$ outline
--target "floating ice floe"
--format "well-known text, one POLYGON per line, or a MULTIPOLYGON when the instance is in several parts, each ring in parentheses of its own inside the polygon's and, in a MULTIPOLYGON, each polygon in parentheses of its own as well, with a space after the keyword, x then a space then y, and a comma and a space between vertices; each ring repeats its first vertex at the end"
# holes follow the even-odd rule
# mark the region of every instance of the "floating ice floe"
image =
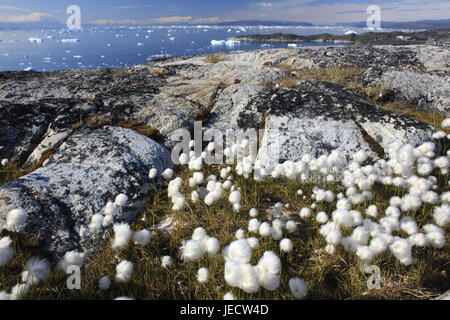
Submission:
POLYGON ((349 30, 345 32, 345 35, 350 35, 355 34, 355 35, 358 33, 353 30, 349 30))
POLYGON ((221 46, 226 44, 226 41, 224 40, 211 40, 211 42, 210 42, 212 46, 221 46))
POLYGON ((72 57, 76 59, 80 59, 83 57, 80 55, 76 55, 72 57))
POLYGON ((42 43, 44 40, 42 38, 30 37, 28 40, 28 41, 38 43, 42 43))
POLYGON ((34 68, 32 67, 28 67, 23 70, 25 71, 34 71, 34 68))
POLYGON ((136 44, 138 45, 136 46, 143 46, 145 44, 141 42, 140 42, 136 44))
POLYGON ((175 37, 170 37, 169 40, 174 41, 175 41, 175 37))
POLYGON ((286 46, 292 48, 298 47, 297 46, 297 44, 295 44, 291 43, 286 46))
POLYGON ((62 39, 61 42, 66 43, 76 43, 80 41, 81 40, 76 38, 74 39, 62 39))

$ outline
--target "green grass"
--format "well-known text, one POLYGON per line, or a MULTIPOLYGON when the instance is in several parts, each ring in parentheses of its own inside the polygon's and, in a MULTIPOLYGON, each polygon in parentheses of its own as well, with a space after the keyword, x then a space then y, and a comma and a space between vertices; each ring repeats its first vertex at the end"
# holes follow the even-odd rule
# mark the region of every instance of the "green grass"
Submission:
MULTIPOLYGON (((128 296, 140 299, 222 299, 224 294, 230 290, 238 299, 292 299, 288 285, 289 278, 300 277, 306 281, 309 291, 308 299, 428 299, 450 288, 450 281, 442 275, 442 271, 449 272, 450 250, 447 227, 445 231, 448 238, 445 247, 439 250, 428 247, 413 250, 414 263, 406 267, 400 264, 394 257, 387 253, 374 260, 372 264, 380 266, 383 282, 380 290, 368 290, 366 281, 370 275, 359 272, 359 260, 354 254, 346 252, 340 246, 335 255, 331 256, 324 252, 325 240, 318 234, 319 224, 312 218, 304 220, 297 215, 301 208, 311 206, 312 184, 305 184, 299 181, 265 179, 262 183, 236 176, 234 180, 236 187, 240 187, 242 192, 241 209, 239 213, 235 213, 227 199, 228 194, 209 208, 201 201, 194 204, 188 200, 188 205, 181 211, 172 213, 167 191, 160 191, 150 198, 142 216, 131 225, 133 230, 148 229, 170 215, 177 222, 170 234, 155 230, 150 244, 143 248, 133 244, 122 250, 112 250, 111 239, 89 256, 82 270, 82 290, 67 290, 66 285, 67 276, 55 270, 48 281, 33 288, 27 298, 38 299, 112 299, 118 296, 128 296), (224 280, 224 261, 221 255, 205 256, 198 261, 186 263, 181 260, 179 248, 182 240, 190 238, 194 229, 200 226, 205 228, 208 234, 217 238, 222 247, 233 240, 235 232, 240 228, 246 230, 246 236, 256 236, 260 241, 260 248, 252 251, 251 263, 255 265, 265 250, 273 250, 282 260, 281 285, 274 293, 263 289, 254 294, 247 294, 238 289, 229 287, 224 280), (253 206, 260 210, 259 221, 268 220, 268 211, 277 201, 289 205, 283 213, 298 223, 298 230, 293 234, 285 235, 294 242, 294 252, 281 254, 277 241, 247 232, 248 212, 253 206), (132 279, 128 284, 113 284, 109 291, 103 292, 98 289, 97 281, 104 275, 115 276, 115 266, 123 259, 131 261, 134 267, 132 279), (210 270, 209 280, 203 284, 196 282, 196 273, 201 266, 210 270), (162 267, 160 258, 166 254, 174 259, 173 266, 167 270, 162 267), (302 189, 307 199, 297 195, 297 189, 302 189)), ((37 250, 24 246, 14 234, 16 254, 12 261, 0 269, 0 290, 8 290, 19 281, 27 259, 35 254, 37 250)), ((380 213, 385 209, 391 196, 406 194, 403 189, 375 185, 373 200, 353 208, 362 212, 371 204, 376 204, 380 213)), ((432 220, 432 207, 426 207, 412 216, 418 220, 419 228, 432 220)), ((177 173, 184 181, 182 192, 186 199, 190 199, 190 189, 185 184, 191 174, 186 168, 179 168, 177 173)), ((314 212, 325 210, 329 216, 336 202, 330 204, 320 203, 314 212)), ((203 169, 205 176, 213 173, 218 175, 220 167, 207 167, 203 169)), ((328 188, 336 193, 345 191, 342 187, 330 183, 328 188)), ((397 232, 398 236, 407 237, 403 232, 397 232)))
POLYGON ((223 61, 223 57, 219 55, 213 54, 209 54, 204 61, 206 63, 211 64, 215 64, 220 62, 223 61))

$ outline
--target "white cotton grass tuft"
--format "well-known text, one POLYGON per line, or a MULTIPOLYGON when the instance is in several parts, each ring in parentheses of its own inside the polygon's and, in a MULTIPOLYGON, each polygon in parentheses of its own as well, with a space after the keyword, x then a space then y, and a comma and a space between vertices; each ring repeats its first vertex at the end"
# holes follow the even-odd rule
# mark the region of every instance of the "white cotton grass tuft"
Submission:
POLYGON ((128 201, 128 196, 124 194, 120 194, 115 198, 115 202, 114 202, 118 207, 122 207, 125 206, 128 201))
POLYGON ((250 217, 254 218, 258 216, 259 213, 257 209, 255 208, 251 208, 249 212, 250 217))
POLYGON ((267 222, 262 222, 259 228, 259 234, 263 237, 267 237, 271 235, 272 233, 272 229, 271 225, 267 222))
POLYGON ((220 249, 220 244, 218 240, 216 238, 212 237, 208 237, 205 239, 203 239, 203 241, 206 251, 206 253, 210 255, 214 255, 217 254, 220 249))
POLYGON ((169 168, 168 168, 164 170, 161 175, 165 180, 169 180, 172 179, 174 173, 173 169, 169 168))
POLYGON ((181 259, 186 262, 193 261, 197 260, 203 256, 206 250, 206 249, 202 241, 190 239, 189 241, 188 239, 180 249, 181 253, 181 259))
POLYGON ((10 294, 9 294, 5 291, 0 291, 0 301, 2 301, 11 300, 12 298, 10 294))
POLYGON ((41 281, 46 281, 50 274, 50 265, 47 259, 40 259, 37 257, 33 257, 28 260, 26 264, 27 268, 26 270, 22 272, 22 282, 32 285, 36 285, 41 281))
POLYGON ((127 246, 133 234, 133 233, 130 227, 127 223, 121 222, 123 223, 118 223, 114 224, 113 229, 115 234, 114 241, 112 245, 112 248, 123 248, 127 246))
POLYGON ((162 267, 167 269, 168 268, 172 266, 173 262, 172 258, 169 256, 163 256, 161 259, 161 265, 162 267))
POLYGON ((14 249, 10 247, 10 246, 12 242, 11 237, 7 236, 0 239, 0 268, 11 260, 14 254, 14 249))
POLYGON ((367 215, 371 217, 376 218, 378 214, 378 210, 376 206, 374 205, 370 205, 365 211, 366 215, 367 215))
POLYGON ((299 213, 300 217, 306 219, 304 218, 308 218, 310 217, 312 212, 310 208, 302 208, 299 213))
POLYGON ((286 230, 288 233, 292 233, 296 231, 297 229, 297 223, 295 222, 296 221, 290 220, 286 222, 286 230))
POLYGON ((133 270, 133 265, 130 261, 124 260, 123 259, 116 267, 116 272, 115 281, 118 283, 127 283, 131 278, 133 270))
POLYGON ((258 248, 259 248, 259 240, 255 237, 249 237, 251 238, 247 238, 247 241, 250 248, 254 250, 258 248))
POLYGON ((250 262, 251 256, 251 249, 246 239, 239 239, 241 240, 236 240, 230 243, 230 245, 226 246, 223 251, 223 255, 226 260, 233 260, 242 264, 245 264, 250 262))
POLYGON ((14 231, 24 225, 28 217, 28 216, 24 211, 23 209, 14 209, 7 214, 7 229, 11 231, 14 231))
POLYGON ((271 251, 266 251, 260 259, 258 263, 255 268, 257 273, 260 286, 270 291, 275 291, 279 286, 280 282, 279 275, 281 268, 281 263, 279 258, 271 251))
POLYGON ((203 267, 204 268, 200 268, 197 273, 197 281, 201 283, 203 283, 207 281, 209 277, 209 270, 203 267))
POLYGON ((99 233, 101 230, 103 226, 104 216, 101 214, 95 214, 91 217, 91 221, 89 225, 89 230, 94 233, 99 233))
POLYGON ((293 249, 293 244, 291 240, 286 238, 285 238, 280 241, 280 250, 283 252, 291 252, 293 249))
POLYGON ((201 227, 197 227, 193 232, 192 237, 193 240, 197 240, 200 241, 204 239, 207 235, 207 233, 205 229, 201 227))
POLYGON ((104 209, 105 216, 106 215, 114 216, 117 213, 118 209, 116 204, 114 202, 108 201, 104 209))
POLYGON ((230 292, 229 292, 225 293, 225 294, 223 298, 223 300, 236 300, 235 296, 230 292))
POLYGON ((150 169, 149 173, 149 177, 150 179, 154 179, 156 178, 158 173, 157 169, 153 168, 151 169, 150 169))
POLYGON ((109 289, 111 285, 111 280, 109 276, 106 275, 101 278, 100 278, 98 282, 98 286, 100 290, 105 291, 109 290, 109 289))
POLYGON ((260 228, 261 224, 258 220, 259 219, 254 218, 250 220, 249 219, 248 227, 248 231, 254 233, 258 233, 260 228))
POLYGON ((11 290, 11 295, 10 295, 12 300, 21 300, 25 298, 25 297, 28 293, 31 287, 29 284, 23 283, 17 283, 11 290))
POLYGON ((245 231, 242 229, 238 229, 235 234, 235 238, 238 239, 243 239, 245 236, 245 231))
POLYGON ((58 264, 58 268, 66 273, 71 273, 70 267, 73 266, 81 267, 83 263, 86 256, 86 253, 74 250, 72 251, 66 252, 62 259, 58 264))
POLYGON ((303 280, 299 278, 291 278, 289 281, 289 287, 291 292, 295 299, 303 299, 308 293, 307 286, 304 280, 303 280))
POLYGON ((319 212, 316 216, 316 221, 320 224, 324 224, 328 222, 328 218, 329 219, 327 214, 323 211, 319 212))
POLYGON ((151 239, 151 232, 145 229, 134 233, 133 239, 136 245, 137 244, 143 246, 145 246, 150 243, 151 239))

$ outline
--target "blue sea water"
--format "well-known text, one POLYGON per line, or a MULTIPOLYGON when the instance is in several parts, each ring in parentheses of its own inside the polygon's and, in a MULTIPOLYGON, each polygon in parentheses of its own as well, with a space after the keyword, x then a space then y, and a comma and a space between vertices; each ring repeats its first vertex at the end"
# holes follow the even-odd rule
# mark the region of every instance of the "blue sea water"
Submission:
MULTIPOLYGON (((237 50, 251 50, 270 47, 278 48, 287 47, 287 44, 275 43, 243 43, 211 45, 211 40, 225 40, 230 37, 238 35, 282 33, 305 35, 326 33, 343 35, 349 28, 332 26, 303 27, 227 26, 85 26, 82 31, 70 32, 66 29, 52 29, 6 28, 0 29, 0 71, 24 70, 47 71, 70 69, 101 68, 114 68, 138 64, 150 60, 149 56, 165 54, 163 55, 181 56, 237 50)), ((358 33, 367 32, 367 29, 352 28, 358 33)), ((324 45, 320 43, 303 43, 302 46, 311 45, 324 45)))

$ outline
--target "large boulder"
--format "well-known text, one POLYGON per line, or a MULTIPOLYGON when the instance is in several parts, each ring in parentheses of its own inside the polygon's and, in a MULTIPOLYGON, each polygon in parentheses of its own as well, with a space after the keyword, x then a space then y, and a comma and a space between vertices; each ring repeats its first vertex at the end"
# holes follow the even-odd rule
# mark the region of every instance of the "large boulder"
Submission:
POLYGON ((5 185, 0 188, 0 230, 6 227, 6 214, 14 208, 21 208, 29 215, 26 224, 17 231, 38 239, 44 249, 59 254, 71 249, 80 248, 88 249, 94 246, 98 239, 105 239, 108 233, 106 227, 98 234, 86 232, 93 214, 100 213, 108 201, 113 201, 118 194, 123 193, 129 197, 129 202, 115 217, 115 221, 131 221, 141 212, 146 201, 154 188, 154 182, 148 178, 148 173, 151 168, 156 168, 160 174, 166 168, 172 166, 170 154, 164 147, 152 140, 139 134, 133 130, 116 127, 107 126, 96 130, 84 129, 74 134, 63 143, 57 152, 46 161, 42 167, 31 173, 5 185))
POLYGON ((357 150, 365 150, 371 158, 382 157, 389 144, 395 141, 412 144, 417 146, 431 138, 433 130, 430 126, 386 110, 379 109, 352 91, 336 84, 318 81, 299 82, 299 89, 283 89, 241 84, 230 86, 223 91, 211 111, 211 117, 205 127, 218 129, 224 132, 229 129, 236 131, 241 130, 266 128, 258 158, 273 162, 270 156, 279 149, 279 160, 298 160, 305 154, 316 156, 336 150, 350 158, 357 150))

